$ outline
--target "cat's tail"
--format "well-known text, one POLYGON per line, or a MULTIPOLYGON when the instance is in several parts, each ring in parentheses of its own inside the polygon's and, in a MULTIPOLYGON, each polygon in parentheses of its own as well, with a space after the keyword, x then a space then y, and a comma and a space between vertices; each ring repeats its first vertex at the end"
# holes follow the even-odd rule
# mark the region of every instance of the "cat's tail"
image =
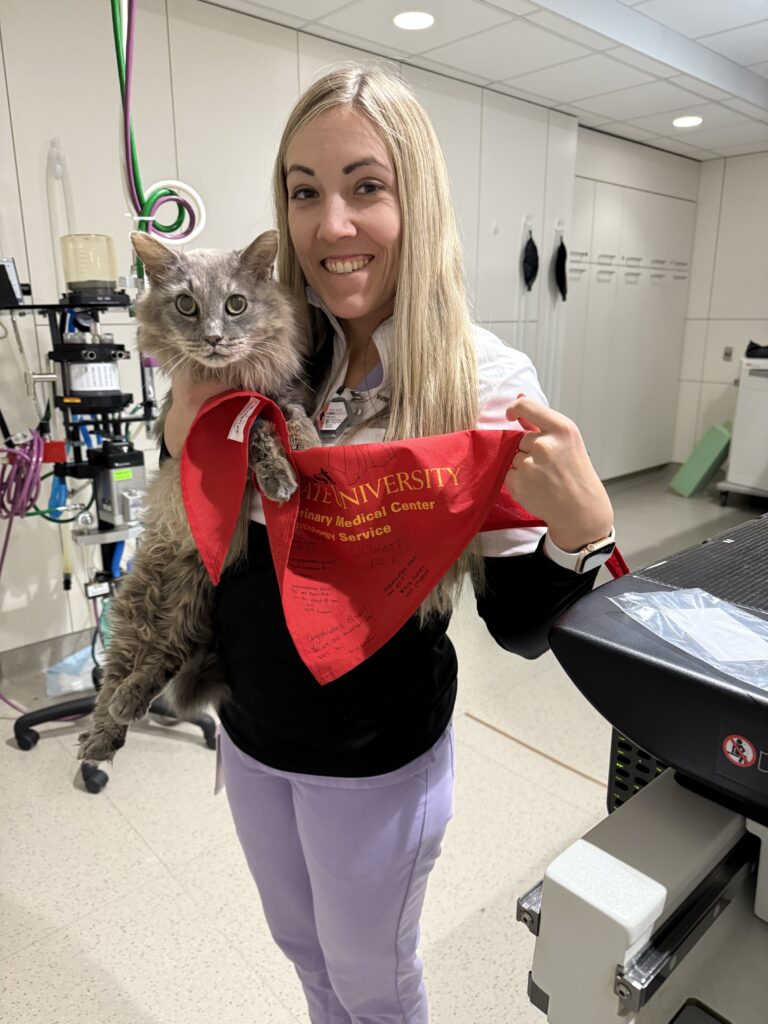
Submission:
POLYGON ((163 691, 163 696, 180 719, 192 719, 212 705, 215 710, 226 700, 231 697, 231 692, 226 682, 218 657, 214 651, 200 650, 191 656, 182 666, 163 691))

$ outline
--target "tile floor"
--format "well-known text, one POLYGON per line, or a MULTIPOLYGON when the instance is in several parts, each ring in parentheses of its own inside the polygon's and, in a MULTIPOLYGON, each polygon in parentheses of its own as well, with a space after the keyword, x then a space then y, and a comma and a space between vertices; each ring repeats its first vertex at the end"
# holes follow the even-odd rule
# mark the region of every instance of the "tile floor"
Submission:
MULTIPOLYGON (((41 742, 30 752, 19 751, 12 737, 12 711, 0 704, 3 829, 0 838, 0 1023, 42 1024, 309 1024, 300 988, 292 968, 269 938, 255 891, 238 846, 224 795, 212 796, 214 757, 192 727, 140 723, 114 766, 106 791, 94 797, 83 790, 74 754, 78 723, 41 726, 41 742)), ((463 667, 455 719, 458 747, 456 811, 427 893, 421 947, 434 1024, 541 1024, 543 1016, 528 1003, 525 988, 534 939, 514 920, 516 898, 540 877, 548 862, 603 817, 610 728, 575 690, 550 654, 529 663, 493 646, 468 601, 459 608, 450 629, 463 667)), ((621 548, 636 568, 763 512, 737 498, 721 510, 715 491, 686 502, 666 490, 668 471, 619 482, 611 487, 621 548)), ((27 707, 46 702, 40 673, 5 677, 3 692, 27 707)))

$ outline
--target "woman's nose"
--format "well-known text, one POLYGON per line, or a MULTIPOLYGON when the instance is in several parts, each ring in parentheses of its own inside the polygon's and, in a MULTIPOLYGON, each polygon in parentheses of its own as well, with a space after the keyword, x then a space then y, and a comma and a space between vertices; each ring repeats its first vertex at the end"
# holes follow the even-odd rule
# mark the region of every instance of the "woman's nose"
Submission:
POLYGON ((343 198, 339 196, 328 198, 323 208, 317 234, 318 239, 325 242, 333 242, 345 237, 352 237, 356 232, 349 208, 343 198))

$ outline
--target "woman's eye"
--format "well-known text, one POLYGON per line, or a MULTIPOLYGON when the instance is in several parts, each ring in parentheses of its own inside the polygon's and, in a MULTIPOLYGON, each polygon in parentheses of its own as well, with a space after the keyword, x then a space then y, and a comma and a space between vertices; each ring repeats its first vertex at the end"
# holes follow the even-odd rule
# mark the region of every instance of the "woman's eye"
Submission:
POLYGON ((176 299, 175 303, 177 310, 185 316, 192 316, 196 314, 198 310, 197 304, 194 298, 188 294, 181 294, 176 299))
POLYGON ((302 187, 295 190, 291 195, 291 199, 296 200, 303 200, 315 197, 317 194, 315 190, 308 187, 302 187))
POLYGON ((248 304, 246 299, 243 295, 235 294, 228 297, 225 304, 226 311, 232 315, 238 315, 244 312, 248 304))
POLYGON ((362 194, 367 195, 371 195, 383 190, 384 186, 379 183, 372 181, 361 182, 357 190, 359 193, 362 189, 362 194))

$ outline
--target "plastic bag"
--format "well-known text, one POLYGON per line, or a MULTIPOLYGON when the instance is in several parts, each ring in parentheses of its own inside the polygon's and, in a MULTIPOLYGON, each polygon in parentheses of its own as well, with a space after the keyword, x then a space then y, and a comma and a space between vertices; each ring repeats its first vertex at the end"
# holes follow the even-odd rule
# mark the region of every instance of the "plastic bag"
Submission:
POLYGON ((92 673, 94 665, 90 646, 74 653, 46 670, 46 680, 47 696, 56 697, 71 693, 93 690, 92 673))
POLYGON ((609 599, 636 621, 664 640, 729 675, 768 691, 768 622, 712 595, 699 588, 669 591, 625 593, 609 599))

